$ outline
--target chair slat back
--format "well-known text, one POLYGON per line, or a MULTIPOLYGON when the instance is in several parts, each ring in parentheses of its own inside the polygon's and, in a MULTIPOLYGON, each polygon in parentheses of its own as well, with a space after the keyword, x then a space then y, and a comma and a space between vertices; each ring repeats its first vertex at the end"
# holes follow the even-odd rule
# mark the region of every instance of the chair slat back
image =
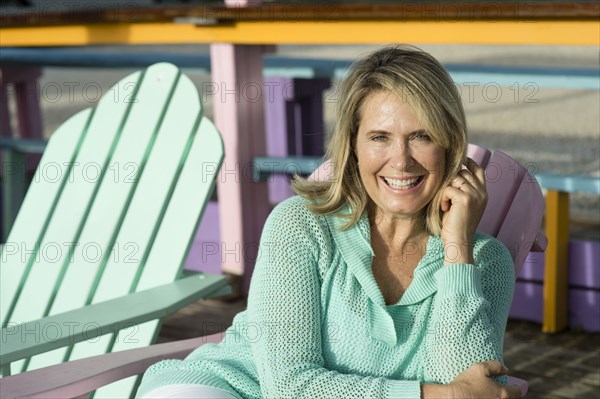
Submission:
POLYGON ((513 199, 527 171, 511 158, 501 152, 496 151, 491 157, 486 168, 486 183, 488 194, 488 205, 480 223, 478 229, 497 238, 498 233, 513 202, 513 199))
POLYGON ((491 151, 484 147, 472 144, 468 144, 467 155, 469 157, 478 163, 478 164, 485 169, 489 163, 491 156, 491 151))
POLYGON ((538 245, 545 240, 543 234, 540 230, 544 213, 544 198, 538 182, 526 169, 506 154, 496 150, 492 156, 486 170, 486 182, 488 190, 488 203, 483 217, 478 228, 494 236, 504 243, 512 254, 517 276, 529 252, 545 249, 545 245, 538 245))
MULTIPOLYGON (((186 162, 180 174, 178 183, 173 192, 171 200, 165 211, 165 215, 145 264, 144 271, 138 282, 137 291, 153 287, 175 279, 173 272, 181 270, 191 243, 190 238, 197 229, 200 217, 190 217, 190 209, 202 213, 211 196, 215 173, 219 170, 223 155, 221 136, 210 120, 203 118, 197 132, 198 139, 193 142, 186 162), (177 258, 179 268, 176 270, 165 267, 174 261, 173 255, 179 253, 185 255, 177 258), (187 240, 181 239, 181 233, 175 235, 175 231, 188 232, 189 236, 187 240)), ((155 320, 140 325, 122 329, 113 340, 112 351, 117 351, 149 346, 155 339, 160 326, 160 320, 155 320)), ((135 386, 136 377, 122 380, 98 390, 95 398, 117 398, 123 392, 131 392, 135 386)), ((98 354, 98 346, 81 343, 78 351, 72 355, 71 360, 85 358, 98 354)))
MULTIPOLYGON (((52 137, 36 175, 41 177, 30 189, 7 243, 24 243, 31 249, 34 242, 41 242, 40 251, 27 257, 24 253, 6 256, 7 262, 2 268, 2 295, 4 300, 5 275, 20 288, 5 294, 14 305, 2 309, 3 322, 19 323, 62 312, 173 281, 179 275, 201 215, 214 187, 215 177, 223 158, 223 145, 219 134, 210 121, 203 117, 198 94, 192 82, 171 64, 155 64, 142 73, 132 74, 121 81, 107 93, 92 112, 86 111, 66 122, 52 137), (58 163, 63 180, 51 183, 41 175, 50 162, 58 163), (52 258, 49 250, 65 243, 76 243, 52 258), (37 222, 34 234, 29 223, 33 218, 37 222), (73 159, 71 169, 62 165, 73 159)), ((148 345, 155 338, 158 321, 130 328, 125 335, 107 334, 98 339, 39 355, 14 370, 39 368, 66 360, 97 355, 108 351, 148 345)))
POLYGON ((534 177, 527 173, 524 177, 514 196, 512 204, 508 210, 503 223, 498 233, 497 238, 504 243, 512 254, 515 267, 515 275, 518 276, 521 269, 529 252, 545 251, 545 244, 539 245, 539 243, 544 241, 545 237, 540 230, 544 213, 544 199, 539 185, 534 177))
POLYGON ((7 325, 16 305, 16 299, 20 296, 24 283, 29 275, 36 259, 40 257, 49 247, 41 249, 39 244, 44 235, 51 216, 54 212, 62 189, 68 178, 64 164, 72 161, 75 157, 78 143, 92 114, 91 110, 85 110, 74 116, 58 128, 52 139, 51 151, 45 152, 33 178, 33 182, 25 197, 12 229, 2 251, 0 273, 0 321, 3 328, 7 325))

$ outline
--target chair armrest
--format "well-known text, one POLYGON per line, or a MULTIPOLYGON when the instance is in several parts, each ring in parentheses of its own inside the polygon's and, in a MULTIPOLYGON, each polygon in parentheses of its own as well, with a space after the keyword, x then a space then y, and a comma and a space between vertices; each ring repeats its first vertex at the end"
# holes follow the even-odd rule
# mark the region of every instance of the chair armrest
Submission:
MULTIPOLYGON (((116 352, 78 360, 31 371, 2 379, 1 397, 9 399, 25 397, 32 398, 63 397, 74 397, 86 394, 98 388, 127 377, 141 374, 151 365, 163 359, 182 359, 199 346, 208 343, 219 343, 222 339, 225 333, 219 333, 208 336, 154 345, 148 347, 116 352)), ((509 375, 508 380, 509 385, 518 385, 523 396, 528 392, 528 383, 524 380, 509 375)))
POLYGON ((42 154, 47 144, 46 140, 18 139, 0 138, 0 153, 3 158, 3 170, 0 179, 3 187, 2 198, 3 205, 0 208, 0 212, 2 212, 2 221, 3 225, 1 229, 2 236, 2 240, 8 240, 8 234, 17 215, 18 210, 22 203, 25 196, 27 185, 26 172, 27 174, 27 154, 42 154))
POLYGON ((15 151, 24 154, 42 154, 46 148, 47 143, 48 145, 48 140, 30 139, 6 139, 2 138, 4 139, 0 139, 0 148, 4 151, 15 151))
POLYGON ((268 180, 272 174, 296 174, 307 175, 313 172, 323 161, 321 157, 307 156, 293 156, 289 157, 256 157, 253 161, 253 181, 261 181, 268 180))
POLYGON ((220 275, 198 274, 171 283, 67 312, 20 324, 10 323, 2 330, 2 344, 0 348, 0 366, 5 365, 17 360, 87 340, 137 324, 167 316, 184 306, 197 300, 225 295, 230 292, 226 277, 220 275), (40 340, 38 334, 31 334, 31 331, 44 331, 46 326, 50 326, 54 329, 59 329, 58 338, 51 340, 40 340), (94 329, 83 329, 88 324, 93 323, 94 329))
POLYGON ((216 343, 220 342, 224 334, 218 333, 209 336, 155 345, 96 356, 64 363, 11 376, 2 378, 0 392, 2 398, 39 398, 58 397, 65 398, 77 397, 114 382, 131 376, 141 374, 151 365, 163 359, 182 359, 196 348, 206 343, 216 343))
POLYGON ((15 151, 20 153, 29 154, 39 154, 43 153, 47 145, 48 141, 39 139, 14 139, 0 138, 0 149, 7 151, 15 151))

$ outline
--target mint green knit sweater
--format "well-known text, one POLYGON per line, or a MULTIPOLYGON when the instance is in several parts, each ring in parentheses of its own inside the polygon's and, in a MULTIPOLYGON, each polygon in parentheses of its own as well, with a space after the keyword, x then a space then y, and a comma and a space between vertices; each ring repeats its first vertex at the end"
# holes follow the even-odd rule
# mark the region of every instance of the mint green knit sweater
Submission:
POLYGON ((265 223, 259 254, 251 283, 247 309, 237 315, 221 344, 204 344, 183 360, 168 360, 152 365, 145 374, 138 395, 162 385, 188 383, 204 384, 225 390, 241 398, 361 398, 420 398, 421 383, 447 383, 473 363, 493 359, 502 360, 503 335, 513 292, 514 272, 511 258, 506 248, 494 238, 477 232, 474 245, 475 265, 459 264, 443 267, 443 243, 439 237, 429 237, 425 255, 415 271, 412 283, 396 304, 386 306, 371 269, 372 256, 369 222, 365 214, 347 231, 338 230, 345 220, 334 216, 319 216, 308 211, 304 198, 294 197, 278 205, 265 223))

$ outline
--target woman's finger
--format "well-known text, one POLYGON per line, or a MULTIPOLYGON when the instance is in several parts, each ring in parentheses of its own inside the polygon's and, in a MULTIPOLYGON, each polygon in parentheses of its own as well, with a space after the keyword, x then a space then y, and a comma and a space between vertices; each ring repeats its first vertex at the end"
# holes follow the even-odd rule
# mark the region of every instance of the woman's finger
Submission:
POLYGON ((470 184, 474 186, 478 185, 478 183, 475 176, 469 171, 465 169, 462 170, 458 172, 458 176, 462 177, 464 179, 470 184))
POLYGON ((485 170, 471 158, 467 157, 465 164, 467 168, 477 180, 480 183, 485 187, 485 170))
POLYGON ((465 176, 459 172, 459 176, 458 174, 451 182, 450 187, 456 188, 457 189, 463 192, 469 192, 473 190, 476 186, 476 183, 472 183, 473 177, 465 176))
POLYGON ((459 175, 458 175, 452 179, 450 183, 450 186, 457 188, 458 188, 463 184, 465 183, 465 179, 463 178, 459 175))
POLYGON ((481 362, 481 363, 485 368, 485 373, 487 377, 505 375, 508 371, 508 369, 497 360, 488 360, 490 361, 481 362))
POLYGON ((453 187, 449 186, 444 189, 444 190, 441 197, 440 204, 441 209, 443 212, 447 212, 450 208, 451 204, 451 199, 449 194, 449 190, 453 187))

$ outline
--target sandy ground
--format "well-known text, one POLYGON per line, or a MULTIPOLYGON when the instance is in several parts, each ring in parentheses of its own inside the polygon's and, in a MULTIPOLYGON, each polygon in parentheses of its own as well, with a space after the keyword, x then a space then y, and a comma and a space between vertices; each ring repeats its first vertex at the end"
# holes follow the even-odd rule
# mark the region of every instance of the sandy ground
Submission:
MULTIPOLYGON (((470 88, 463 86, 463 102, 467 113, 471 142, 506 152, 535 172, 600 176, 600 90, 578 90, 548 89, 533 87, 502 87, 499 92, 485 92, 482 86, 470 88)), ((133 70, 116 69, 46 68, 41 83, 41 103, 46 137, 50 135, 62 122, 77 111, 91 106, 121 78, 133 70)), ((554 46, 484 46, 445 45, 420 45, 444 63, 460 63, 504 65, 596 68, 600 67, 600 55, 596 47, 554 46)), ((378 46, 278 46, 276 52, 285 56, 352 59, 373 49, 378 46)), ((572 196, 571 214, 576 218, 600 223, 600 202, 597 195, 577 194, 572 196)), ((208 46, 197 45, 164 47, 161 51, 208 53, 208 46)), ((335 101, 325 103, 325 131, 331 131, 335 113, 335 101)), ((200 88, 203 82, 210 82, 210 74, 187 68, 186 72, 200 88)), ((212 116, 212 98, 208 95, 205 106, 207 115, 212 116)), ((157 47, 139 46, 127 51, 153 51, 157 47)), ((328 92, 326 96, 335 98, 335 93, 328 92)))

